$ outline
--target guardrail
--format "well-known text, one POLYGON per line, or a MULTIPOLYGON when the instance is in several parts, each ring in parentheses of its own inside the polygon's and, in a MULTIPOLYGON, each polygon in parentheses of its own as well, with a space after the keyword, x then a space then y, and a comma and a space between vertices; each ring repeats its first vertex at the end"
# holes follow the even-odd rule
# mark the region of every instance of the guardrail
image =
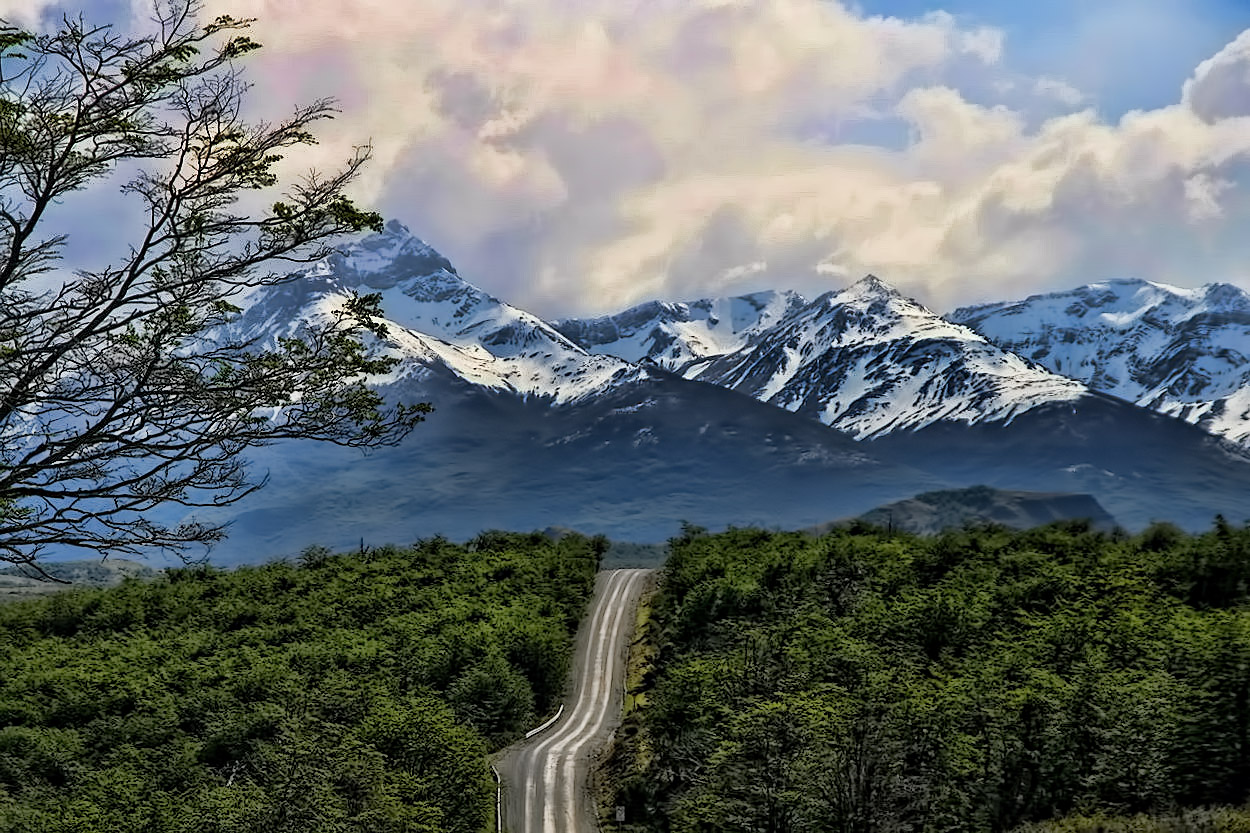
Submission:
POLYGON ((503 833, 502 793, 502 785, 500 775, 496 767, 492 764, 490 769, 497 786, 496 803, 496 827, 497 833, 503 833))
POLYGON ((556 714, 537 728, 531 730, 524 735, 526 740, 542 732, 559 720, 564 710, 564 704, 561 704, 556 714))

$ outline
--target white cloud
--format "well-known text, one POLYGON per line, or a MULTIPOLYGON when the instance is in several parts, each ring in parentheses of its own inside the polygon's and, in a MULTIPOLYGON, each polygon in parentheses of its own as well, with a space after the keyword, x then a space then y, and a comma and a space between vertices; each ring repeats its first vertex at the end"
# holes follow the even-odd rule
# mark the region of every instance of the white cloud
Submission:
POLYGON ((1222 193, 1233 188, 1235 184, 1225 179, 1214 179, 1205 173, 1197 173, 1184 181, 1184 191, 1189 219, 1196 223, 1223 218, 1224 214, 1219 198, 1222 193))
POLYGON ((0 19, 11 25, 23 27, 37 27, 45 10, 55 6, 55 0, 0 0, 0 19))
POLYGON ((1250 116, 1250 30, 1247 30, 1213 57, 1199 64, 1192 78, 1185 83, 1183 93, 1183 102, 1204 120, 1210 122, 1238 116, 1250 116))
POLYGON ((1033 91, 1035 95, 1052 100, 1067 107, 1076 107, 1085 101, 1084 93, 1062 80, 1046 76, 1041 76, 1034 81, 1033 91))
POLYGON ((463 273, 505 297, 549 315, 607 309, 655 295, 677 298, 777 284, 819 289, 834 275, 880 274, 936 306, 1123 273, 1184 282, 1201 268, 1229 270, 1250 251, 1198 251, 1183 233, 1194 222, 1213 229, 1244 222, 1250 130, 1234 117, 1250 98, 1245 73, 1249 34, 1197 69, 1178 104, 1106 123, 1092 110, 1062 113, 1039 123, 1030 114, 1039 97, 1067 109, 1085 103, 1080 91, 1055 78, 1018 79, 999 67, 1005 45, 995 29, 966 29, 944 12, 911 21, 858 15, 834 0, 617 0, 423 0, 420 15, 391 0, 347 0, 325 7, 292 0, 212 0, 210 7, 261 18, 256 34, 267 46, 253 66, 259 97, 271 117, 291 103, 330 93, 341 97, 344 110, 308 161, 327 167, 352 143, 372 137, 377 153, 359 194, 406 222, 455 260, 463 273), (835 138, 864 121, 907 137, 888 148, 854 144, 835 138), (987 108, 960 86, 973 70, 1005 103, 987 108))
POLYGON ((988 64, 996 63, 1001 59, 1004 42, 1004 36, 1001 30, 988 27, 981 27, 974 30, 963 33, 960 38, 961 47, 963 52, 976 56, 988 64))

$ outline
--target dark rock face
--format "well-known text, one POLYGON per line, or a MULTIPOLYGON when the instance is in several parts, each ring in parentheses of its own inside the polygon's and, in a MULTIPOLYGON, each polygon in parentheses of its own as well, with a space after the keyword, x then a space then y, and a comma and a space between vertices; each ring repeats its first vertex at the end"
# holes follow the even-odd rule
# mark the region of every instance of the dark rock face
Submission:
POLYGON ((1094 528, 1108 531, 1118 526, 1116 521, 1090 494, 1054 493, 996 489, 985 486, 977 486, 965 489, 945 490, 921 494, 910 499, 885 505, 859 516, 859 520, 875 525, 921 534, 933 534, 970 523, 992 523, 1022 529, 1063 520, 1088 520, 1094 528))
POLYGON ((918 432, 898 432, 864 444, 879 459, 904 461, 957 485, 985 484, 1000 489, 1090 494, 1123 526, 1136 531, 1157 520, 1169 521, 1191 530, 1208 529, 1216 513, 1238 522, 1250 518, 1250 452, 1180 420, 1154 413, 1106 395, 1092 393, 1071 404, 1039 407, 1005 423, 972 425, 936 424, 918 432))

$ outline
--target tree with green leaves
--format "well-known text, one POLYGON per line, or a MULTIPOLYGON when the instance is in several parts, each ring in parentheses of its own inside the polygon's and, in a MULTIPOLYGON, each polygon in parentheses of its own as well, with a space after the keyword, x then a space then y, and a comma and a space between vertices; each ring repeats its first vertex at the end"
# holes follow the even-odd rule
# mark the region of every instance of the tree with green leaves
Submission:
POLYGON ((495 535, 468 546, 432 538, 413 547, 327 555, 304 565, 282 562, 224 570, 196 564, 106 589, 69 589, 37 599, 0 605, 0 833, 151 833, 478 833, 493 828, 496 791, 487 756, 517 739, 559 700, 577 629, 566 611, 585 608, 593 592, 599 547, 593 538, 495 535), (556 656, 543 663, 516 649, 519 633, 556 656))
POLYGON ((630 824, 604 830, 719 831, 983 831, 987 833, 1250 830, 1250 585, 1236 577, 1247 575, 1250 531, 1217 519, 1213 531, 1195 536, 1159 524, 1136 536, 1100 533, 1083 522, 1061 522, 1030 530, 969 526, 926 538, 882 529, 835 530, 821 537, 746 529, 685 534, 673 540, 648 629, 655 656, 636 698, 644 704, 631 715, 608 764, 617 788, 609 803, 625 805, 630 824))
POLYGON ((336 112, 330 99, 301 106, 282 122, 251 124, 241 116, 247 85, 238 62, 260 46, 246 34, 251 21, 222 16, 206 24, 199 20, 200 0, 158 0, 149 33, 136 35, 66 17, 56 33, 31 34, 0 19, 0 560, 34 565, 47 547, 77 547, 105 553, 132 553, 156 547, 181 553, 223 537, 222 527, 200 522, 159 523, 150 514, 156 507, 220 505, 240 499, 264 482, 248 472, 241 454, 249 448, 292 437, 363 447, 396 444, 422 419, 429 405, 388 405, 364 380, 393 366, 376 346, 385 333, 375 296, 355 297, 339 311, 271 345, 230 334, 240 295, 253 288, 289 280, 276 267, 320 259, 341 235, 382 227, 380 215, 357 208, 344 192, 371 154, 364 145, 333 175, 314 173, 276 193, 268 211, 243 211, 239 202, 266 204, 279 184, 274 168, 289 149, 315 142, 311 127, 336 112), (141 206, 142 219, 124 257, 67 275, 57 269, 67 237, 49 230, 58 206, 109 177, 125 174, 124 196, 141 206))

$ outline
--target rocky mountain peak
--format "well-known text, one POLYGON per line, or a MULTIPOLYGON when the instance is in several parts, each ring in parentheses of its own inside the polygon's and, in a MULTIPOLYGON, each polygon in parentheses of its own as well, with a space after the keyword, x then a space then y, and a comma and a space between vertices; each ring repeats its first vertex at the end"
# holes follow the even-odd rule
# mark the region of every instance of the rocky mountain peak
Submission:
POLYGON ((347 285, 361 286, 376 290, 388 289, 402 282, 410 283, 415 279, 429 278, 445 285, 452 283, 445 279, 456 276, 456 270, 449 260, 427 243, 415 235, 401 222, 393 219, 386 223, 383 232, 367 236, 342 247, 328 258, 325 266, 347 285))
POLYGON ((1250 295, 1228 283, 1213 283, 1193 289, 1136 279, 1099 281, 1066 291, 956 310, 949 319, 967 324, 1001 347, 1028 357, 1054 371, 1084 381, 1092 388, 1193 423, 1235 441, 1250 442, 1250 295))
POLYGON ((646 360, 676 371, 691 361, 730 352, 750 343, 755 336, 782 320, 807 302, 797 292, 768 290, 740 296, 700 299, 686 302, 648 301, 612 315, 581 319, 573 318, 556 321, 553 326, 589 352, 613 355, 635 362, 646 360))
POLYGON ((873 274, 869 274, 854 283, 840 294, 845 298, 859 297, 872 298, 898 298, 902 296, 896 289, 878 277, 873 274))
POLYGON ((1250 295, 1240 288, 1226 283, 1213 283, 1205 286, 1204 299, 1211 306, 1229 310, 1242 311, 1250 311, 1250 295))

